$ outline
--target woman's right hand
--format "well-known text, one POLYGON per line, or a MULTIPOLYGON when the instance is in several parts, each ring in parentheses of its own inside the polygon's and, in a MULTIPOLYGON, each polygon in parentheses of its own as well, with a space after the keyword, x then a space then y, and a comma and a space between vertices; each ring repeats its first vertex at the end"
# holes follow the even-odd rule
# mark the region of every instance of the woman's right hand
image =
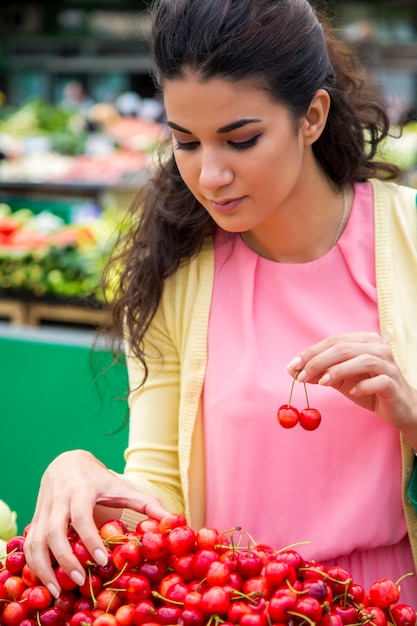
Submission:
POLYGON ((121 508, 129 508, 154 518, 160 519, 168 513, 156 498, 142 493, 109 470, 89 452, 82 450, 73 450, 60 455, 49 464, 42 478, 33 520, 30 523, 25 541, 25 554, 28 565, 55 597, 59 595, 60 589, 51 561, 51 553, 78 586, 84 582, 86 574, 83 567, 75 556, 68 540, 68 525, 72 525, 97 563, 104 565, 107 561, 107 552, 98 532, 96 523, 98 508, 101 521, 121 516, 121 508))

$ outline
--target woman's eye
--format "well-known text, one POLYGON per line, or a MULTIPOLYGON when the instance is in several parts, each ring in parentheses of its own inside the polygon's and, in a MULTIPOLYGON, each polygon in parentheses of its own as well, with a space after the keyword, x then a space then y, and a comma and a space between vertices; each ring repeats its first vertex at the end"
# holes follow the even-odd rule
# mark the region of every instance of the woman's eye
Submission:
POLYGON ((199 144, 198 142, 181 142, 177 140, 174 148, 177 150, 191 151, 197 148, 199 144))
POLYGON ((245 141, 240 142, 236 142, 230 141, 229 143, 232 148, 238 151, 241 151, 249 149, 255 146, 257 143, 261 135, 259 134, 245 141))

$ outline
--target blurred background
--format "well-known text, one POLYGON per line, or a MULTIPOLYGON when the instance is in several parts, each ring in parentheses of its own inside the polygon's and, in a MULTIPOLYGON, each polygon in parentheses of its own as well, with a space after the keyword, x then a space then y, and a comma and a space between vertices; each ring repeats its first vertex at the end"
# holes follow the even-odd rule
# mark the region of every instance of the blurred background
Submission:
MULTIPOLYGON (((100 291, 100 275, 126 207, 149 174, 158 146, 165 136, 163 105, 149 75, 149 19, 146 0, 112 0, 0 1, 0 366, 1 420, 5 443, 0 454, 0 498, 16 510, 20 532, 33 514, 39 479, 48 462, 60 451, 73 447, 88 448, 118 472, 123 468, 122 452, 126 442, 126 373, 122 362, 113 367, 109 347, 103 339, 96 345, 96 332, 106 319, 100 291)), ((355 45, 365 66, 377 82, 390 110, 393 134, 399 136, 399 124, 406 122, 401 137, 387 141, 381 156, 396 160, 402 169, 401 182, 417 187, 417 0, 318 0, 316 6, 325 10, 340 29, 342 36, 355 45)))

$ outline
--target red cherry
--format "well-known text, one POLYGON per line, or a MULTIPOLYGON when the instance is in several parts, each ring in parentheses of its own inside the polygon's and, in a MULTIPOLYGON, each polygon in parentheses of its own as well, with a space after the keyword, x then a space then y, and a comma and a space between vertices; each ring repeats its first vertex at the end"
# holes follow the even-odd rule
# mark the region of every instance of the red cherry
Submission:
POLYGON ((82 610, 84 611, 78 611, 73 614, 69 621, 70 626, 91 626, 93 623, 95 618, 92 612, 82 610))
POLYGON ((320 602, 316 599, 310 596, 306 596, 299 599, 296 606, 295 613, 303 615, 317 625, 320 621, 322 616, 322 608, 320 602))
POLYGON ((387 618, 384 610, 379 607, 373 606, 369 606, 369 607, 361 609, 359 613, 360 622, 370 623, 374 626, 387 626, 387 618))
POLYGON ((181 614, 180 623, 184 626, 201 626, 205 623, 205 619, 202 613, 197 609, 191 608, 193 609, 184 609, 181 614))
POLYGON ((390 608, 390 613, 393 619, 395 626, 416 626, 416 612, 411 606, 404 604, 398 604, 390 608))
POLYGON ((126 595, 128 602, 134 604, 146 599, 151 595, 151 589, 149 581, 143 576, 139 574, 133 574, 127 579, 126 590, 126 595))
POLYGON ((226 590, 220 586, 213 586, 202 593, 200 604, 200 610, 205 615, 210 615, 215 614, 220 616, 226 614, 230 605, 230 597, 226 590))
POLYGON ((10 577, 5 580, 3 584, 6 589, 9 596, 10 600, 19 600, 26 588, 26 584, 20 576, 11 575, 10 577))
POLYGON ((27 597, 27 602, 28 606, 32 609, 39 610, 43 610, 49 607, 53 603, 53 598, 51 594, 46 587, 40 585, 31 588, 27 597))
POLYGON ((36 585, 40 585, 42 581, 38 578, 27 564, 25 564, 22 570, 21 576, 23 580, 28 587, 32 587, 36 585))
POLYGON ((135 609, 135 606, 131 604, 124 604, 115 612, 115 616, 117 621, 118 626, 131 626, 134 624, 133 617, 135 609))
POLYGON ((103 583, 102 579, 96 574, 89 572, 84 583, 79 586, 79 591, 81 595, 87 598, 92 597, 96 597, 101 590, 103 583))
POLYGON ((122 606, 123 602, 119 594, 112 589, 102 589, 98 594, 96 598, 96 608, 108 612, 114 613, 122 606))
POLYGON ((66 621, 64 613, 57 607, 51 607, 39 613, 38 617, 40 626, 66 626, 66 621))
POLYGON ((220 534, 216 529, 211 527, 206 526, 199 529, 196 534, 196 540, 198 548, 215 548, 223 539, 220 538, 220 534))
POLYGON ((175 573, 171 573, 164 576, 159 585, 159 592, 161 596, 166 597, 168 589, 175 584, 181 584, 184 582, 182 578, 179 574, 175 573))
POLYGON ((118 626, 118 623, 116 618, 113 614, 104 612, 104 613, 96 617, 95 616, 94 623, 93 621, 94 626, 118 626))
POLYGON ((286 579, 290 577, 293 583, 295 579, 295 571, 289 564, 284 561, 271 561, 266 564, 264 571, 264 577, 270 586, 276 588, 283 584, 286 579))
POLYGON ((77 585, 64 570, 60 565, 55 568, 55 574, 58 582, 62 590, 70 591, 76 589, 77 585))
POLYGON ((5 606, 3 611, 2 616, 3 623, 7 626, 20 626, 21 622, 28 618, 29 608, 25 603, 21 603, 17 601, 11 601, 5 606))
POLYGON ((373 605, 384 609, 398 602, 399 598, 399 589, 396 583, 392 580, 388 578, 384 578, 377 581, 371 585, 369 592, 370 601, 373 605))
POLYGON ((347 625, 352 624, 356 624, 358 620, 357 612, 357 608, 354 606, 347 606, 337 605, 332 608, 332 615, 336 615, 341 618, 342 622, 347 625))
POLYGON ((149 531, 159 531, 159 524, 160 524, 159 520, 152 518, 145 518, 138 523, 136 527, 136 532, 137 532, 141 535, 146 532, 149 531))
POLYGON ((114 566, 119 570, 123 570, 127 569, 130 570, 136 567, 140 563, 141 559, 141 548, 139 544, 129 540, 124 543, 117 546, 112 553, 113 561, 114 566))
POLYGON ((125 525, 122 521, 117 519, 112 519, 114 520, 109 520, 103 523, 99 531, 100 537, 104 540, 110 540, 118 538, 126 533, 127 529, 125 525))
POLYGON ((24 552, 15 550, 7 555, 5 561, 5 565, 8 571, 13 575, 21 575, 23 568, 26 564, 26 560, 24 552))
POLYGON ((134 607, 133 621, 135 626, 139 626, 142 624, 150 622, 155 618, 156 612, 155 606, 151 600, 144 600, 135 604, 134 607))
POLYGON ((167 556, 168 552, 166 543, 165 538, 170 536, 170 534, 166 536, 159 531, 152 530, 148 530, 143 533, 142 538, 142 550, 143 558, 150 560, 156 560, 163 559, 167 556))
POLYGON ((206 576, 207 583, 211 586, 215 586, 216 585, 221 586, 230 583, 231 579, 231 575, 230 568, 227 563, 219 561, 213 561, 209 566, 206 576))
POLYGON ((206 549, 200 549, 194 554, 192 566, 193 571, 196 578, 202 579, 206 577, 209 568, 212 563, 220 560, 217 552, 213 549, 208 548, 206 549))
POLYGON ((25 536, 18 535, 13 537, 9 540, 8 541, 6 545, 6 554, 10 554, 12 552, 17 552, 15 551, 23 552, 25 540, 25 536))
POLYGON ((74 613, 75 604, 77 599, 77 594, 72 591, 61 591, 61 592, 58 598, 54 600, 54 606, 62 610, 65 614, 69 615, 74 613))
POLYGON ((299 422, 302 427, 306 430, 311 431, 317 429, 321 422, 321 416, 320 412, 316 409, 308 407, 299 412, 299 422))
POLYGON ((181 514, 169 513, 162 518, 159 524, 159 531, 164 534, 170 532, 174 528, 180 526, 186 526, 186 521, 185 517, 181 514))
POLYGON ((162 605, 156 609, 156 617, 155 621, 162 625, 167 625, 180 624, 180 617, 182 612, 182 608, 174 606, 162 605))
MULTIPOLYGON (((149 561, 144 561, 140 563, 137 569, 137 573, 141 574, 143 576, 148 579, 151 584, 160 582, 165 575, 166 569, 165 565, 162 560, 149 561)), ((177 572, 182 575, 182 572, 177 572)))
POLYGON ((196 535, 193 529, 188 526, 177 526, 170 531, 166 536, 165 541, 169 551, 172 555, 182 555, 192 551, 195 547, 196 535))
POLYGON ((250 578, 256 576, 260 574, 262 570, 263 564, 261 557, 254 551, 250 550, 238 553, 237 561, 238 563, 238 571, 244 579, 250 578))
POLYGON ((334 593, 342 595, 348 592, 353 581, 350 572, 344 568, 337 566, 329 567, 327 571, 328 576, 327 583, 334 593))
POLYGON ((289 405, 282 405, 279 409, 277 415, 277 419, 281 426, 288 429, 294 427, 298 424, 299 420, 299 412, 296 408, 289 405))
POLYGON ((278 596, 274 595, 270 600, 267 611, 269 616, 273 623, 288 623, 290 617, 289 612, 295 611, 297 605, 297 601, 295 595, 291 593, 284 593, 278 596))
POLYGON ((94 564, 94 560, 84 544, 82 540, 78 540, 73 544, 72 548, 75 555, 83 566, 83 567, 87 567, 94 564))

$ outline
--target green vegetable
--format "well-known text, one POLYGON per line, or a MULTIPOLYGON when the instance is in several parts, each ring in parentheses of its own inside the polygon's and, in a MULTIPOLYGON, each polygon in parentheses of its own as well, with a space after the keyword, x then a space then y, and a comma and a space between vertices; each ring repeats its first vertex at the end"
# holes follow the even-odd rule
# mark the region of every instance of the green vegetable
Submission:
POLYGON ((12 511, 8 505, 2 500, 0 500, 0 538, 6 542, 17 534, 17 525, 16 520, 17 516, 16 512, 12 511))

